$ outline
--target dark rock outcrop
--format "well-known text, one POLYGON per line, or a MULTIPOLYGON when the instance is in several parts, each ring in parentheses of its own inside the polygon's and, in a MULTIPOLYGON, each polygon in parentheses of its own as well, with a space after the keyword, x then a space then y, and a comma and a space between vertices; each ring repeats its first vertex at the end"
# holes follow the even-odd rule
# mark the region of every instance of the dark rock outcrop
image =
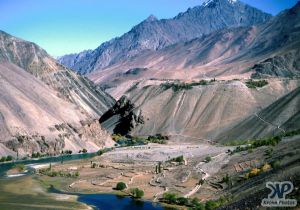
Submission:
POLYGON ((115 105, 100 118, 100 121, 101 125, 109 131, 113 133, 124 135, 128 134, 130 131, 140 124, 144 124, 144 119, 142 115, 141 110, 135 108, 135 105, 125 96, 123 96, 117 101, 115 105))
POLYGON ((271 58, 269 58, 262 62, 258 64, 257 64, 251 69, 255 71, 255 73, 251 75, 254 78, 261 78, 270 76, 281 77, 292 77, 299 76, 300 74, 300 49, 287 53, 283 55, 279 55, 271 58))

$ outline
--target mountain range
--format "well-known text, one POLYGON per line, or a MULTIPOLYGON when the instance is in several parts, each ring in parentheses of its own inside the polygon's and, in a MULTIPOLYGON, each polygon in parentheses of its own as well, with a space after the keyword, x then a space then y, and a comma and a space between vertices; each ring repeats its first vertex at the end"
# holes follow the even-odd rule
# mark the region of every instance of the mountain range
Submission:
POLYGON ((107 146, 115 145, 109 134, 114 133, 146 136, 160 134, 166 135, 174 139, 204 140, 225 142, 234 139, 258 138, 294 129, 299 129, 299 94, 300 8, 300 3, 274 17, 239 1, 227 0, 211 0, 200 6, 188 10, 172 19, 157 20, 153 15, 122 36, 103 44, 99 48, 60 58, 58 62, 36 44, 14 37, 0 30, 0 154, 27 155, 38 151, 42 153, 57 154, 64 150, 78 151, 84 148, 91 152, 107 146), (255 88, 249 86, 250 78, 265 85, 255 88), (256 130, 250 132, 254 123, 256 130))
MULTIPOLYGON (((147 52, 136 57, 132 60, 121 62, 106 69, 93 72, 87 76, 98 83, 106 84, 107 90, 116 98, 122 98, 124 94, 135 106, 134 110, 127 110, 131 113, 135 112, 137 117, 142 115, 144 124, 136 124, 128 131, 134 135, 149 135, 162 134, 184 139, 223 141, 256 138, 275 135, 284 131, 298 129, 299 96, 297 89, 299 85, 299 71, 300 3, 297 3, 294 7, 281 13, 268 21, 255 26, 223 29, 190 41, 175 44, 154 52, 147 52), (267 83, 263 88, 252 88, 247 85, 251 78, 264 78, 267 83)), ((116 113, 109 118, 99 120, 107 130, 112 131, 123 123, 123 119, 118 119, 120 114, 116 113)), ((108 112, 113 112, 119 108, 114 107, 108 112)))
POLYGON ((86 74, 94 71, 103 69, 121 61, 130 60, 135 60, 135 56, 143 52, 159 50, 173 44, 191 40, 221 29, 235 27, 248 26, 261 23, 270 19, 272 16, 239 1, 223 0, 215 0, 193 8, 189 9, 185 12, 179 14, 175 17, 171 19, 165 19, 159 20, 153 15, 149 16, 146 20, 135 26, 128 32, 121 36, 104 43, 94 50, 84 51, 78 54, 65 55, 59 58, 60 63, 82 74, 86 74))
MULTIPOLYGON (((94 200, 96 193, 115 193, 119 188, 130 196, 166 203, 179 208, 206 209, 261 209, 261 205, 270 192, 265 181, 289 181, 297 188, 300 183, 299 175, 300 133, 300 2, 274 17, 237 0, 208 0, 200 6, 189 9, 173 18, 160 20, 152 15, 122 36, 100 45, 97 49, 64 56, 56 60, 36 44, 0 31, 0 163, 0 176, 7 175, 1 184, 0 209, 30 209, 34 208, 61 209, 93 209, 89 205, 103 204, 94 200), (55 185, 56 194, 44 191, 51 182, 55 185), (65 156, 71 153, 92 153, 87 155, 65 156), (88 205, 77 205, 77 200, 88 205), (34 200, 37 194, 42 198, 34 200), (35 159, 44 156, 49 158, 35 159)), ((164 208, 158 204, 153 207, 150 202, 132 205, 126 201, 116 204, 116 208, 164 208)), ((287 197, 299 200, 299 193, 294 190, 287 197)), ((111 207, 109 202, 104 204, 104 208, 111 207)))
POLYGON ((136 82, 142 79, 176 79, 189 81, 193 80, 217 78, 222 79, 274 77, 288 77, 299 76, 299 50, 300 46, 299 39, 300 4, 299 3, 293 8, 283 12, 264 23, 247 27, 232 28, 220 30, 187 42, 181 42, 154 52, 146 52, 125 61, 121 61, 104 69, 95 71, 87 75, 90 79, 105 86, 112 95, 117 98, 123 93, 119 91, 128 89, 136 82), (135 69, 144 69, 133 73, 129 73, 135 69))

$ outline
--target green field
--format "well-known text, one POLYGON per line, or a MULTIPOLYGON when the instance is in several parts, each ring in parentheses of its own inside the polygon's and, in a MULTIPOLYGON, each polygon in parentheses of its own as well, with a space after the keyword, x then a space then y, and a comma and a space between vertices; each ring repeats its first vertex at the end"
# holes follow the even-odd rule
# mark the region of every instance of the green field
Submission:
POLYGON ((41 183, 39 180, 35 179, 31 176, 21 178, 5 180, 0 180, 0 209, 3 210, 34 210, 41 209, 45 210, 63 209, 81 209, 79 210, 90 209, 87 206, 76 201, 76 197, 67 195, 61 195, 49 193, 46 192, 46 185, 41 183))

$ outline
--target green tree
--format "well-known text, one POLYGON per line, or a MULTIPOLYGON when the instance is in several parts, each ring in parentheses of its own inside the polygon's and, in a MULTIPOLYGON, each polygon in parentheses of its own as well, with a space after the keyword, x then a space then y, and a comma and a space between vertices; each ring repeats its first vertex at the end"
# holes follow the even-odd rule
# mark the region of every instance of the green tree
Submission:
POLYGON ((91 168, 96 168, 97 166, 97 164, 96 163, 92 163, 91 166, 91 168))
POLYGON ((205 205, 201 203, 199 203, 196 207, 195 205, 195 209, 198 210, 206 210, 205 207, 205 205))
POLYGON ((100 155, 104 154, 104 150, 99 150, 97 153, 98 156, 102 156, 100 155))
POLYGON ((182 155, 177 157, 176 157, 172 159, 171 160, 171 161, 178 162, 180 163, 184 161, 184 157, 182 155))
POLYGON ((177 203, 176 202, 177 197, 176 194, 172 193, 169 193, 167 192, 163 194, 163 199, 167 202, 171 204, 173 203, 177 203))
POLYGON ((9 155, 9 156, 6 157, 6 161, 12 161, 13 159, 13 157, 9 155))
POLYGON ((139 189, 140 188, 134 188, 130 189, 130 191, 131 195, 135 198, 139 198, 138 199, 143 197, 144 195, 144 191, 139 189))
POLYGON ((123 182, 118 182, 116 186, 116 190, 121 190, 119 191, 126 189, 126 184, 123 182))
POLYGON ((206 164, 207 163, 211 161, 213 159, 209 156, 208 155, 205 159, 206 164))
POLYGON ((191 201, 191 203, 194 207, 198 205, 199 203, 199 199, 197 198, 193 198, 191 201))
POLYGON ((189 204, 189 200, 188 199, 183 197, 179 197, 178 199, 177 197, 177 202, 180 206, 181 205, 187 206, 189 204))
POLYGON ((6 157, 1 157, 0 162, 5 162, 6 161, 6 157))
POLYGON ((199 185, 203 185, 205 181, 204 179, 200 179, 198 183, 199 185))
POLYGON ((158 173, 161 173, 161 162, 159 162, 158 165, 158 173))
POLYGON ((208 210, 214 210, 218 207, 218 203, 215 201, 207 201, 205 205, 205 209, 208 210))

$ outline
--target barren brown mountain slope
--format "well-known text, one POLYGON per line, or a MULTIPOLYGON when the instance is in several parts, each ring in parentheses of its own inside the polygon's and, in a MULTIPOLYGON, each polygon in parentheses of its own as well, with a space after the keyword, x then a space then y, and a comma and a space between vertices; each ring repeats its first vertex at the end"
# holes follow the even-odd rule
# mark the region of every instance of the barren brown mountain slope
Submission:
POLYGON ((120 85, 129 81, 135 81, 141 78, 148 79, 152 78, 189 80, 193 79, 208 78, 233 79, 236 78, 249 78, 254 72, 256 77, 267 76, 271 76, 290 77, 299 75, 299 69, 300 29, 299 25, 300 19, 300 3, 298 2, 292 9, 284 11, 269 21, 255 26, 221 30, 191 41, 179 43, 165 48, 155 52, 146 52, 131 59, 118 63, 107 68, 93 72, 88 76, 94 81, 98 83, 106 84, 106 87, 112 87, 109 91, 114 92, 120 85), (136 69, 143 69, 143 71, 133 71, 136 69))
POLYGON ((71 150, 77 153, 80 149, 85 148, 89 151, 96 151, 104 146, 112 146, 113 142, 107 132, 103 130, 97 120, 100 116, 114 104, 115 100, 93 83, 87 79, 60 65, 40 47, 33 43, 22 40, 0 31, 0 76, 1 87, 0 94, 0 155, 10 154, 14 155, 18 152, 21 156, 26 155, 30 155, 34 152, 57 154, 64 150, 71 150))
MULTIPOLYGON (((191 89, 185 89, 173 90, 171 87, 166 89, 164 85, 159 83, 159 81, 144 81, 135 86, 126 94, 131 101, 135 104, 135 109, 137 113, 141 112, 144 119, 144 124, 138 125, 131 133, 135 135, 152 135, 160 133, 168 135, 197 140, 206 139, 215 139, 218 135, 237 123, 262 109, 299 86, 299 80, 277 79, 270 79, 268 85, 262 88, 256 89, 247 88, 245 81, 216 81, 206 85, 202 85, 195 86, 191 89)), ((104 126, 110 124, 103 122, 104 126)))
POLYGON ((221 133, 217 138, 221 141, 228 141, 244 139, 254 139, 267 136, 273 136, 287 132, 296 130, 300 129, 300 88, 298 88, 280 98, 270 105, 260 111, 255 113, 246 119, 240 122, 235 125, 230 129, 225 132, 221 133))
POLYGON ((70 149, 76 152, 85 147, 89 151, 95 151, 104 146, 111 146, 113 143, 106 131, 102 130, 98 122, 94 122, 87 116, 74 104, 58 97, 56 92, 24 70, 11 63, 0 63, 0 127, 0 156, 9 154, 16 155, 16 151, 22 156, 33 152, 52 153, 59 153, 61 150, 70 149))
POLYGON ((47 52, 32 42, 28 42, 12 36, 4 32, 0 31, 0 61, 4 61, 13 63, 32 74, 57 91, 60 97, 73 103, 79 107, 82 111, 91 116, 97 118, 101 115, 114 104, 115 100, 87 79, 64 67, 57 62, 57 61, 47 54, 47 52))

